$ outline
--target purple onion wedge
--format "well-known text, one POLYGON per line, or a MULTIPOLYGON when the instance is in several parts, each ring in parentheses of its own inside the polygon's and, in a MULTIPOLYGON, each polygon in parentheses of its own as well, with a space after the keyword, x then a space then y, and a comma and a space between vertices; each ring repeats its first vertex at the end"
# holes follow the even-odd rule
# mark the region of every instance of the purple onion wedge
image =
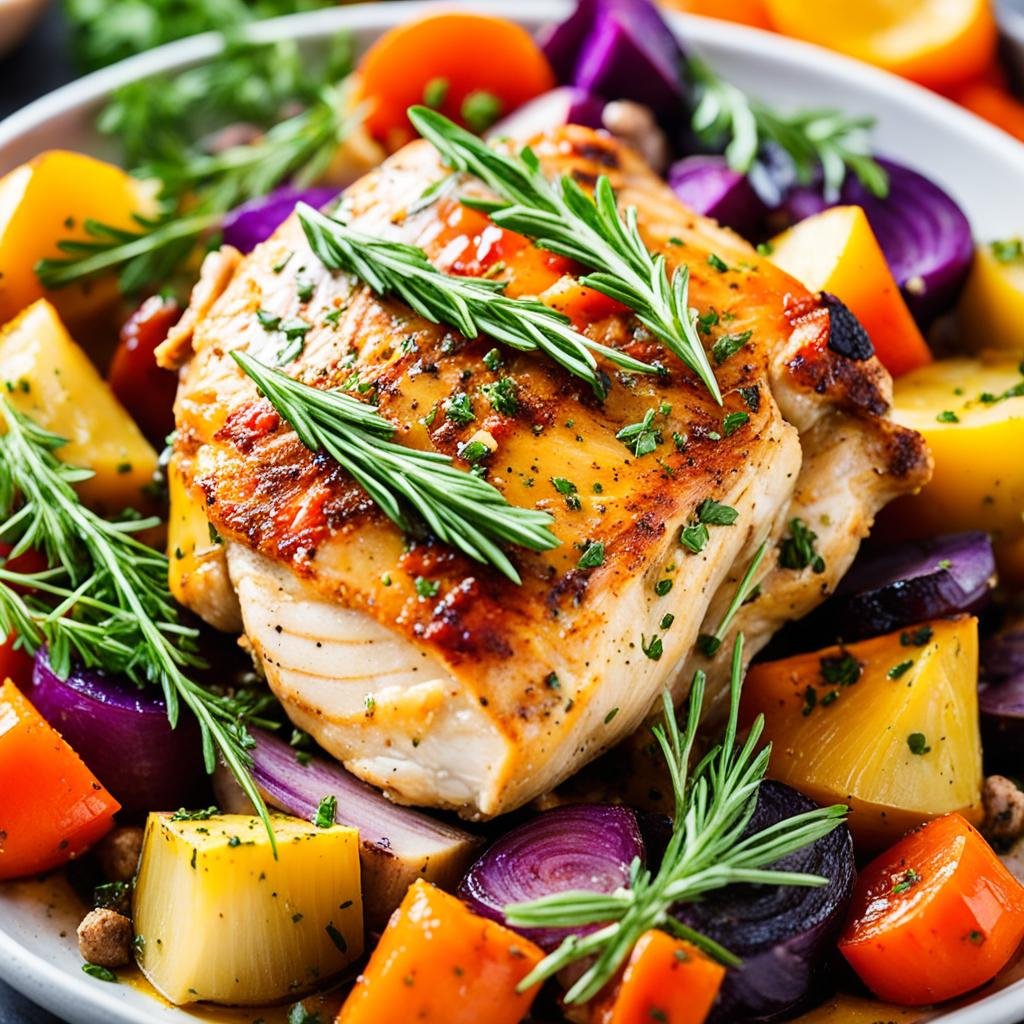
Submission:
POLYGON ((336 821, 359 829, 365 917, 370 928, 381 929, 416 877, 422 877, 445 889, 453 889, 480 846, 478 837, 412 809, 393 804, 372 787, 355 778, 338 763, 322 757, 301 754, 284 741, 264 731, 253 729, 252 776, 269 805, 301 818, 312 819, 323 796, 337 797, 336 821))
POLYGON ((1016 619, 983 641, 981 652, 981 685, 979 693, 979 707, 984 751, 988 768, 1019 777, 1021 770, 1021 752, 1024 748, 1024 619, 1016 619))
MULTIPOLYGON (((681 906, 675 913, 680 920, 716 941, 743 960, 742 966, 728 970, 708 1024, 776 1021, 787 1017, 810 1002, 822 984, 854 889, 855 867, 852 840, 848 829, 842 825, 818 841, 781 859, 775 866, 780 870, 814 873, 829 879, 823 888, 736 885, 708 894, 702 901, 681 906)), ((815 809, 815 803, 781 782, 767 781, 761 784, 756 808, 745 834, 762 830, 776 822, 815 809)))
POLYGON ((575 11, 567 20, 544 31, 541 36, 541 44, 560 81, 599 95, 643 103, 660 115, 668 115, 682 108, 685 88, 680 69, 683 55, 673 33, 650 0, 580 0, 575 11))
POLYGON ((688 156, 674 163, 668 171, 668 183, 678 198, 696 212, 713 218, 748 238, 767 214, 767 208, 758 196, 747 176, 729 167, 724 156, 688 156))
POLYGON ((198 725, 183 707, 176 730, 171 728, 167 718, 167 710, 159 686, 140 687, 125 678, 109 676, 94 670, 75 669, 63 680, 52 669, 46 648, 36 653, 31 690, 27 695, 39 712, 63 737, 127 811, 172 810, 189 803, 204 772, 198 725))
MULTIPOLYGON (((561 807, 545 811, 502 836, 473 864, 457 891, 476 913, 505 924, 503 908, 510 904, 524 902, 571 889, 608 893, 628 884, 630 863, 636 858, 644 859, 644 846, 634 811, 620 806, 589 804, 561 807)), ((568 935, 591 930, 595 925, 582 929, 515 929, 545 949, 552 950, 568 935)))
POLYGON ((596 129, 602 127, 602 115, 605 104, 604 100, 580 88, 573 86, 560 86, 533 99, 494 125, 487 133, 489 138, 509 138, 524 142, 551 129, 570 124, 577 124, 596 129))
POLYGON ((985 533, 974 531, 864 549, 839 585, 827 608, 837 636, 850 641, 885 633, 933 618, 978 611, 987 604, 994 584, 996 569, 990 538, 985 533))
POLYGON ((270 237, 292 212, 296 204, 301 201, 317 208, 324 206, 338 194, 336 189, 318 187, 302 189, 287 186, 283 186, 265 195, 245 202, 228 213, 222 225, 223 241, 245 253, 250 252, 260 243, 270 237))

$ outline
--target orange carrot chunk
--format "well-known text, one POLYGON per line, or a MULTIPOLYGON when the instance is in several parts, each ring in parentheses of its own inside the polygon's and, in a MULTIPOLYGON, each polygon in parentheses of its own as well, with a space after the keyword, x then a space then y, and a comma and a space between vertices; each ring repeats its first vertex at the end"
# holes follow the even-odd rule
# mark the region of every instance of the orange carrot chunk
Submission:
POLYGON ((526 29, 502 18, 472 13, 444 13, 432 15, 396 27, 383 35, 368 50, 359 66, 360 95, 368 107, 366 126, 372 135, 392 151, 416 136, 405 114, 410 105, 425 103, 472 130, 481 131, 498 119, 556 84, 553 72, 541 50, 526 29))
POLYGON ((365 969, 339 1013, 336 1024, 383 1024, 387 1022, 416 1022, 422 1024, 516 1024, 527 1014, 540 986, 535 986, 520 994, 516 988, 544 956, 543 950, 504 926, 473 914, 461 901, 420 879, 412 885, 384 932, 365 969))
POLYGON ((607 996, 599 997, 592 1012, 592 1024, 649 1024, 653 1021, 669 1024, 704 1024, 725 976, 725 968, 706 956, 694 946, 658 930, 649 930, 637 941, 620 979, 607 996))
POLYGON ((956 812, 937 819, 912 832, 865 868, 858 881, 849 922, 838 947, 865 984, 881 999, 903 1005, 925 1005, 956 997, 990 980, 1011 959, 1024 935, 1024 889, 977 831, 956 812))
POLYGON ((120 804, 110 795, 72 749, 40 715, 9 678, 0 688, 0 869, 0 880, 43 872, 63 864, 83 853, 110 829, 120 804))

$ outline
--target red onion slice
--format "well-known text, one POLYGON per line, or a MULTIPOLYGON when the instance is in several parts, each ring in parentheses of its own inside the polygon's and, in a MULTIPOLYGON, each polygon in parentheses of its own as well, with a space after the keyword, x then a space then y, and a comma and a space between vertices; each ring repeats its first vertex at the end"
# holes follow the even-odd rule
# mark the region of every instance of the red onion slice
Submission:
POLYGON ((724 156, 690 156, 673 163, 668 173, 668 183, 680 200, 696 212, 713 218, 748 238, 767 214, 767 208, 758 196, 746 175, 730 168, 724 156))
MULTIPOLYGON (((555 808, 541 814, 503 835, 475 862, 459 886, 458 893, 478 914, 505 924, 503 907, 571 889, 610 893, 628 884, 630 863, 636 858, 644 858, 644 845, 634 812, 621 806, 591 804, 555 808)), ((574 929, 515 929, 545 949, 552 950, 568 935, 590 931, 593 927, 574 929)))

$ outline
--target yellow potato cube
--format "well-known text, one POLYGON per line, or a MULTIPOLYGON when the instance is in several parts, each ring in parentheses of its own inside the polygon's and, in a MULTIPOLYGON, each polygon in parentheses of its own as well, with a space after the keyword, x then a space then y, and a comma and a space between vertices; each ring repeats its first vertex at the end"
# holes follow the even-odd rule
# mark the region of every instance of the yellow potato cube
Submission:
POLYGON ((146 977, 166 999, 177 1005, 203 1000, 232 1005, 259 1005, 296 997, 330 979, 363 954, 363 931, 358 830, 342 826, 321 829, 303 820, 281 816, 271 818, 279 852, 276 861, 264 825, 258 818, 244 815, 219 815, 182 820, 179 814, 154 813, 149 815, 133 902, 138 962, 146 977))
POLYGON ((978 647, 977 620, 967 616, 954 620, 941 620, 856 643, 752 666, 744 684, 742 710, 747 722, 761 712, 765 717, 765 738, 773 744, 768 776, 787 783, 823 805, 846 803, 851 809, 849 825, 859 845, 872 850, 895 842, 906 830, 941 814, 957 810, 976 823, 980 820, 982 770, 977 698, 978 647))
POLYGON ((937 362, 896 380, 893 417, 899 424, 918 430, 928 442, 935 460, 933 480, 917 495, 900 499, 887 509, 886 517, 902 534, 919 535, 975 529, 990 531, 997 543, 1013 542, 1024 535, 1024 402, 1024 376, 1015 358, 993 361, 960 358, 937 362))
POLYGON ((45 296, 56 306, 64 320, 74 328, 112 305, 118 294, 115 280, 109 275, 51 291, 43 288, 35 273, 35 265, 40 259, 65 257, 57 243, 65 239, 86 240, 85 221, 91 219, 125 230, 139 227, 131 215, 136 211, 153 212, 152 188, 110 164, 72 151, 49 150, 0 178, 0 323, 5 323, 31 303, 45 296))
POLYGON ((66 439, 67 443, 57 450, 57 456, 70 464, 93 470, 95 475, 76 486, 84 501, 105 510, 117 512, 127 507, 137 507, 144 503, 144 488, 153 481, 158 456, 81 348, 72 340, 53 307, 45 300, 39 300, 0 330, 0 387, 9 402, 44 428, 66 439))
POLYGON ((977 248, 973 265, 960 299, 957 314, 960 339, 973 350, 998 349, 1024 354, 1024 246, 1019 240, 982 245, 977 248))

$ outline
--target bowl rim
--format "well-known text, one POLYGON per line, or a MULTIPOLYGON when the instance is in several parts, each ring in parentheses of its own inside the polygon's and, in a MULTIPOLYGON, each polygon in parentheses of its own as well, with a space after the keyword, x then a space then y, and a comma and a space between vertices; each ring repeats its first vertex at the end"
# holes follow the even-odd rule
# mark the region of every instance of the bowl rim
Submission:
MULTIPOLYGON (((813 45, 749 27, 673 12, 667 20, 698 50, 705 45, 730 50, 739 56, 770 57, 795 74, 820 74, 826 60, 828 77, 855 90, 899 98, 907 108, 944 120, 958 137, 976 148, 981 166, 988 155, 1015 169, 1024 181, 1024 145, 940 96, 886 72, 813 45)), ((97 985, 68 971, 18 942, 0 923, 0 976, 34 1000, 58 1013, 77 1005, 88 1020, 116 1024, 140 1024, 153 1019, 194 1020, 188 1009, 167 1008, 128 988, 97 985)), ((186 67, 216 55, 224 44, 218 33, 206 33, 161 46, 87 75, 44 96, 0 121, 0 174, 6 169, 6 151, 56 117, 84 115, 113 90, 134 80, 186 67)), ((311 42, 340 30, 381 31, 427 9, 457 9, 503 15, 532 26, 561 17, 571 8, 571 0, 446 0, 440 5, 430 0, 396 0, 388 3, 366 3, 330 8, 272 19, 253 25, 246 34, 255 41, 282 39, 311 42)), ((932 1019, 943 1024, 1009 1024, 1024 1012, 1024 979, 1011 984, 972 1005, 951 1009, 932 1019)), ((5 887, 0 884, 0 905, 5 897, 5 887)))

